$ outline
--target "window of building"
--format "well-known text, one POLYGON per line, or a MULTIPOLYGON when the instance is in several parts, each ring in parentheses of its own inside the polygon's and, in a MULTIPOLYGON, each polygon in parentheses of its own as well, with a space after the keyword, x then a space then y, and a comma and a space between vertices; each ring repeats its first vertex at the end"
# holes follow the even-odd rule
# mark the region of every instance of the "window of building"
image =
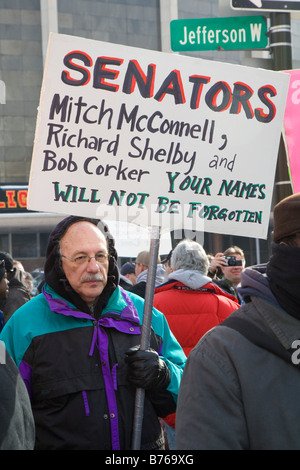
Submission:
POLYGON ((13 258, 33 258, 38 256, 38 242, 36 233, 12 233, 12 240, 13 258))
POLYGON ((0 251, 4 252, 8 252, 10 251, 9 246, 9 235, 7 234, 0 234, 0 251))
POLYGON ((40 233, 40 252, 39 256, 41 257, 45 257, 46 255, 46 251, 49 237, 50 233, 48 232, 46 233, 40 233))

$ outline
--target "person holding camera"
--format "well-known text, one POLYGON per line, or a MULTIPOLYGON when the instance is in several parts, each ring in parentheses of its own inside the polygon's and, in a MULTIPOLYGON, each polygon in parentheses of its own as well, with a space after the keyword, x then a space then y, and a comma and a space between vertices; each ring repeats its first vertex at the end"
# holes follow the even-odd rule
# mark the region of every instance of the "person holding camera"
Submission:
POLYGON ((240 285, 242 273, 245 267, 245 258, 243 250, 236 246, 231 246, 224 251, 224 253, 217 253, 214 258, 211 259, 209 269, 209 275, 213 277, 213 282, 217 284, 219 287, 237 298, 240 305, 241 303, 241 299, 238 293, 237 287, 240 285))

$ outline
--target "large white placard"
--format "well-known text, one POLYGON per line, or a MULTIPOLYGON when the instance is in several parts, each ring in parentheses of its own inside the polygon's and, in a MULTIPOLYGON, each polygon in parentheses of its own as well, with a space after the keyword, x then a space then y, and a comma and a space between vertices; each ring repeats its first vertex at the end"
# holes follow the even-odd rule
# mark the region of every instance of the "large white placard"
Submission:
POLYGON ((32 210, 88 216, 130 222, 146 227, 160 226, 162 231, 181 228, 190 230, 266 238, 279 142, 289 81, 287 74, 152 51, 51 33, 45 69, 38 115, 28 194, 28 208, 32 210))

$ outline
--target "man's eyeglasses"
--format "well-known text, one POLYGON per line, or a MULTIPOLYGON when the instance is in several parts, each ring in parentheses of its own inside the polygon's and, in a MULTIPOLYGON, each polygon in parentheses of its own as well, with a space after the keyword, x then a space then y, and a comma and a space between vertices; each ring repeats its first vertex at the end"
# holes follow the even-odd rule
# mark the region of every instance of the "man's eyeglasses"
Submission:
POLYGON ((61 255, 62 257, 74 262, 79 265, 82 265, 90 262, 93 257, 97 263, 104 264, 107 262, 110 257, 111 256, 107 253, 99 253, 94 256, 90 257, 87 255, 81 255, 75 258, 71 258, 64 255, 61 255))

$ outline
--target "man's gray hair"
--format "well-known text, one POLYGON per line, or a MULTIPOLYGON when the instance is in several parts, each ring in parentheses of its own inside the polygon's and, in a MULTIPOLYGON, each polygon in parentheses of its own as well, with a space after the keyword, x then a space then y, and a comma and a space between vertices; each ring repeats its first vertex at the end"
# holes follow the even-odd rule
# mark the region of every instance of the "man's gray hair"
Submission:
POLYGON ((208 271, 209 261, 205 251, 202 246, 198 243, 189 239, 185 239, 178 243, 172 253, 171 260, 171 268, 174 270, 182 269, 197 270, 206 275, 208 271))

